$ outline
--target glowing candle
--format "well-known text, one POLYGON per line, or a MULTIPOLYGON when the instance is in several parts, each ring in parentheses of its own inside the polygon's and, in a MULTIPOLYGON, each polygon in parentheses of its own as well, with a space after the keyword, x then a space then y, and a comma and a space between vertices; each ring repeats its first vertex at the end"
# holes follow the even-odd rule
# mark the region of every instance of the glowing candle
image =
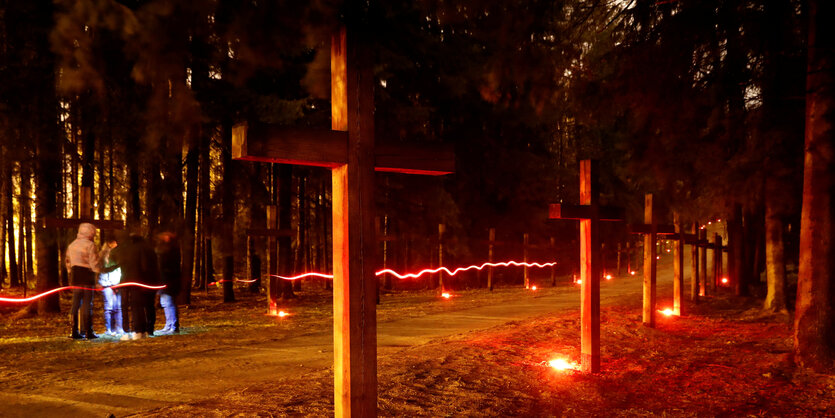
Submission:
POLYGON ((537 287, 538 286, 535 285, 531 286, 531 290, 534 291, 538 290, 537 289, 537 287))
POLYGON ((666 308, 660 311, 659 312, 666 316, 670 316, 673 315, 674 311, 673 310, 669 308, 666 308))
POLYGON ((562 371, 571 370, 577 370, 580 368, 576 362, 570 362, 562 358, 557 359, 553 359, 548 362, 548 366, 556 370, 562 371))
POLYGON ((605 274, 605 278, 606 280, 610 280, 612 279, 612 275, 611 274, 607 274, 606 276, 605 274))
POLYGON ((446 292, 445 292, 441 294, 441 298, 442 297, 446 299, 447 299, 451 298, 451 294, 446 292))
POLYGON ((282 310, 280 311, 279 311, 277 315, 278 317, 283 318, 290 315, 290 314, 282 310))

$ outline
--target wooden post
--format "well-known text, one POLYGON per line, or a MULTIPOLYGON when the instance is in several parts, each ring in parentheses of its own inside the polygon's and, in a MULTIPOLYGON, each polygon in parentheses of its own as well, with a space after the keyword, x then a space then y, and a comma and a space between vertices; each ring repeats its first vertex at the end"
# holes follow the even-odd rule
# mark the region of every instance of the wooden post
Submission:
MULTIPOLYGON (((552 287, 556 287, 556 264, 553 264, 550 269, 550 273, 551 283, 552 287)), ((554 260, 556 260, 556 246, 555 239, 554 237, 550 237, 550 242, 551 254, 554 256, 554 260)))
MULTIPOLYGON (((529 237, 529 233, 523 233, 523 262, 526 263, 528 262, 528 255, 529 237)), ((525 289, 530 289, 530 283, 529 272, 526 264, 523 268, 523 276, 525 289)))
POLYGON ((715 233, 714 240, 714 291, 721 285, 722 271, 722 260, 723 256, 722 245, 722 239, 721 234, 715 233))
MULTIPOLYGON (((268 301, 268 313, 272 315, 277 315, 278 311, 278 299, 281 294, 280 281, 276 276, 278 273, 278 242, 275 236, 268 236, 268 267, 269 275, 267 291, 268 301)), ((266 205, 267 230, 278 230, 278 209, 276 205, 266 205)))
POLYGON ((643 297, 643 325, 650 327, 655 327, 656 287, 656 239, 657 225, 653 213, 653 198, 652 194, 645 194, 645 204, 644 223, 650 226, 649 233, 644 235, 644 266, 643 297))
POLYGON ((598 372, 600 368, 600 252, 599 225, 599 191, 597 181, 597 163, 590 160, 582 160, 580 164, 580 204, 590 206, 590 219, 580 219, 580 239, 581 291, 581 358, 582 370, 586 372, 598 372))
POLYGON ((695 302, 699 302, 699 266, 698 235, 699 227, 698 222, 694 222, 691 227, 691 232, 694 237, 694 242, 691 243, 691 300, 695 302))
POLYGON ((674 215, 674 221, 676 233, 676 238, 674 246, 674 292, 673 310, 675 315, 680 316, 682 315, 682 296, 684 285, 683 277, 684 259, 684 230, 679 216, 676 212, 674 215))
MULTIPOLYGON (((494 252, 495 232, 495 228, 489 228, 488 235, 489 235, 488 252, 488 262, 493 263, 494 252)), ((488 267, 487 276, 487 285, 489 290, 493 291, 493 266, 488 267)))
POLYGON ((618 242, 617 247, 617 259, 616 266, 617 276, 621 276, 622 274, 622 253, 623 251, 621 242, 618 242))
MULTIPOLYGON (((445 230, 445 224, 438 224, 438 266, 439 268, 443 266, 443 254, 444 252, 443 237, 445 230)), ((438 275, 438 288, 440 292, 445 292, 444 279, 444 272, 439 270, 438 275)))
POLYGON ((707 241, 707 232, 703 229, 699 229, 699 256, 700 260, 699 272, 700 296, 707 296, 707 257, 706 259, 707 251, 706 245, 707 241))

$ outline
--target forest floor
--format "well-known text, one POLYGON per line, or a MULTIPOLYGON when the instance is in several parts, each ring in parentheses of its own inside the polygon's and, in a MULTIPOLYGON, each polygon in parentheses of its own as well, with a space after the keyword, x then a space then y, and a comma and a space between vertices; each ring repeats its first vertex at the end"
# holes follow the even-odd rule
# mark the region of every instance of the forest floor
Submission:
MULTIPOLYGON (((545 287, 533 292, 517 288, 462 290, 449 300, 438 298, 434 292, 397 292, 384 295, 378 309, 378 361, 379 415, 392 416, 835 416, 835 377, 797 370, 791 363, 791 326, 788 316, 762 315, 756 299, 736 299, 724 291, 698 305, 685 304, 685 317, 659 317, 656 329, 641 326, 641 278, 625 277, 602 283, 601 373, 593 374, 555 370, 545 365, 553 358, 579 361, 578 286, 545 287)), ((319 283, 305 283, 299 297, 281 306, 292 315, 282 318, 264 315, 265 298, 238 291, 238 303, 222 304, 219 290, 195 294, 193 306, 182 311, 182 334, 123 342, 107 337, 91 341, 71 341, 65 315, 46 317, 20 317, 16 308, 0 307, 0 416, 249 416, 328 416, 333 414, 332 373, 331 296, 319 283)), ((670 304, 670 278, 659 280, 659 309, 670 304)), ((101 331, 100 299, 96 299, 96 330, 101 331)), ((659 277, 669 277, 668 266, 663 266, 659 277)))

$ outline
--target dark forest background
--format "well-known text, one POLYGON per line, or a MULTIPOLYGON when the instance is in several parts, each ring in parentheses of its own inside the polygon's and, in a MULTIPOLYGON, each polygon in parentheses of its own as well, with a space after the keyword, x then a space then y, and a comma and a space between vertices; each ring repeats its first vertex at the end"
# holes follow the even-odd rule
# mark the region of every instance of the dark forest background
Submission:
MULTIPOLYGON (((388 267, 413 268, 437 263, 438 223, 446 224, 444 264, 455 266, 486 259, 487 229, 494 227, 501 242, 496 259, 520 258, 523 233, 543 247, 555 236, 558 249, 537 249, 530 256, 537 261, 559 260, 562 275, 575 269, 577 225, 547 220, 549 203, 577 203, 578 159, 600 159, 603 201, 625 207, 630 219, 641 220, 644 193, 655 193, 667 222, 676 211, 689 223, 731 218, 744 228, 746 281, 754 286, 767 279, 785 281, 785 266, 797 263, 804 125, 806 8, 800 0, 717 0, 695 1, 618 0, 442 1, 376 2, 365 11, 376 31, 376 142, 443 142, 455 146, 457 173, 438 178, 385 174, 376 176, 380 228, 399 239, 385 244, 388 267), (766 258, 766 251, 778 248, 782 258, 766 258)), ((243 121, 329 127, 329 38, 345 12, 337 2, 228 0, 148 1, 80 0, 28 1, 0 0, 0 277, 0 286, 49 289, 67 281, 59 260, 74 231, 42 227, 43 218, 89 216, 140 225, 148 236, 166 228, 177 232, 182 242, 184 280, 198 290, 213 281, 222 257, 234 260, 235 276, 248 279, 252 269, 266 272, 264 237, 247 237, 247 228, 264 228, 266 203, 292 215, 294 271, 329 271, 330 179, 328 170, 233 161, 230 156, 231 125, 243 121), (80 187, 92 188, 93 214, 80 214, 80 187)), ((622 226, 605 226, 603 239, 609 251, 629 238, 622 226)), ((57 297, 41 301, 41 312, 58 309, 57 297)), ((770 309, 786 309, 784 295, 770 309)))

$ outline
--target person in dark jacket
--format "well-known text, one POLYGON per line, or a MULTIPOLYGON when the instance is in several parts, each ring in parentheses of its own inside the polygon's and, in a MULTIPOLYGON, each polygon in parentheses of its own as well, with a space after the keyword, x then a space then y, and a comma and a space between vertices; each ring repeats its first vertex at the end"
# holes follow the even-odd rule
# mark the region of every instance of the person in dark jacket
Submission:
MULTIPOLYGON (((130 233, 128 237, 124 238, 112 252, 110 257, 120 266, 122 273, 121 283, 137 283, 146 285, 155 286, 160 283, 156 255, 152 246, 143 238, 138 230, 134 229, 130 233)), ((140 339, 153 335, 153 326, 155 321, 154 296, 156 291, 137 286, 124 287, 130 308, 131 332, 124 335, 122 339, 140 339)))
POLYGON ((178 318, 178 311, 176 303, 176 298, 179 293, 181 285, 181 263, 180 248, 174 232, 163 232, 157 235, 157 244, 155 249, 159 264, 159 268, 161 281, 167 287, 158 291, 160 303, 165 315, 165 327, 158 331, 162 333, 179 333, 180 329, 178 318))

